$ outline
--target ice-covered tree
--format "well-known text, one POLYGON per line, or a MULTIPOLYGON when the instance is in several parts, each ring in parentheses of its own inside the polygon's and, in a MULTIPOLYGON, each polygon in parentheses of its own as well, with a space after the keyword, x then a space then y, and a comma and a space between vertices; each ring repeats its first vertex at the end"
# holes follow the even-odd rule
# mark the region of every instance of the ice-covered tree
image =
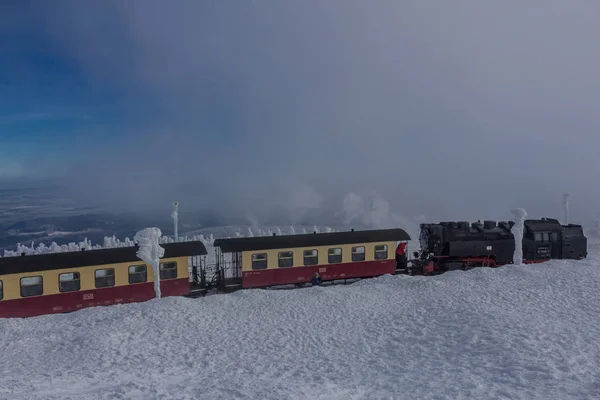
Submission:
POLYGON ((164 256, 164 249, 158 244, 161 237, 161 229, 154 227, 146 228, 136 233, 134 240, 138 242, 139 248, 136 254, 141 260, 150 265, 152 265, 154 273, 154 287, 157 298, 161 298, 159 266, 160 262, 160 258, 164 256))
POLYGON ((524 228, 524 222, 527 215, 526 209, 519 208, 511 210, 511 211, 515 217, 515 223, 512 228, 512 232, 514 236, 515 246, 514 254, 513 259, 513 263, 517 265, 522 265, 523 257, 522 245, 524 228))

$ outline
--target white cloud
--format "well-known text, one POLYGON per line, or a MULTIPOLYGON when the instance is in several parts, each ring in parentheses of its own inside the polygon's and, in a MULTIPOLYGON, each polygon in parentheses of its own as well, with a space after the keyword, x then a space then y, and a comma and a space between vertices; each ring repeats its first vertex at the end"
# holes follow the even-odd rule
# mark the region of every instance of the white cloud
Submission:
MULTIPOLYGON (((114 199, 117 204, 164 202, 184 184, 199 188, 189 203, 213 205, 228 215, 234 210, 258 216, 267 205, 284 201, 297 208, 288 188, 303 182, 316 189, 324 202, 350 192, 375 190, 408 215, 421 213, 478 218, 520 206, 550 214, 561 213, 555 199, 567 190, 582 208, 593 209, 600 190, 590 183, 600 172, 597 156, 599 123, 595 106, 600 103, 600 52, 590 51, 598 46, 600 10, 591 2, 571 3, 549 0, 544 8, 514 0, 495 2, 465 0, 457 3, 412 1, 371 3, 349 0, 288 2, 270 1, 236 3, 184 1, 168 4, 155 0, 125 2, 59 3, 36 8, 61 51, 80 61, 93 87, 116 85, 159 103, 165 116, 155 127, 140 126, 144 133, 129 133, 118 147, 81 153, 81 163, 68 162, 72 172, 69 182, 93 198, 114 199)), ((301 203, 313 204, 313 198, 299 193, 301 203)), ((369 218, 378 223, 381 215, 371 209, 369 218)), ((384 203, 374 208, 385 211, 384 203)))

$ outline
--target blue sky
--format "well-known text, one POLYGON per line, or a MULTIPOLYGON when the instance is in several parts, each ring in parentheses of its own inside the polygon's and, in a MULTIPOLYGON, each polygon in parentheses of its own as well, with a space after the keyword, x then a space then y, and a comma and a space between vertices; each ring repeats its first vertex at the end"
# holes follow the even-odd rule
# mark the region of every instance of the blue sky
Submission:
POLYGON ((516 0, 502 2, 423 0, 367 2, 361 0, 251 1, 227 2, 184 0, 22 1, 3 2, 0 10, 0 172, 36 177, 56 170, 73 193, 104 202, 134 206, 166 203, 173 196, 196 206, 218 207, 223 212, 266 214, 280 206, 297 205, 311 190, 326 198, 354 191, 382 193, 396 207, 420 212, 454 210, 451 215, 477 215, 498 209, 532 204, 552 211, 564 190, 586 198, 592 210, 600 189, 589 185, 600 173, 598 158, 600 123, 600 92, 599 5, 594 1, 547 0, 545 7, 516 0), (469 193, 468 201, 455 193, 469 193))
POLYGON ((208 147, 226 143, 239 127, 235 113, 237 89, 221 76, 217 68, 202 84, 202 94, 193 88, 189 102, 184 93, 168 93, 141 78, 138 72, 140 60, 134 60, 136 50, 130 47, 131 38, 119 14, 113 10, 120 2, 111 0, 97 7, 105 17, 99 19, 92 7, 65 0, 61 0, 52 4, 26 1, 4 4, 0 18, 0 46, 2 53, 0 64, 0 174, 43 175, 48 171, 38 163, 44 160, 56 166, 55 162, 97 156, 96 145, 105 148, 117 147, 124 141, 134 141, 152 130, 195 123, 193 128, 206 131, 198 135, 208 147), (92 54, 98 44, 98 54, 92 54), (81 27, 87 24, 92 28, 81 27))
POLYGON ((121 135, 126 127, 142 125, 157 116, 157 109, 147 100, 121 86, 118 81, 107 79, 100 84, 92 80, 88 72, 67 48, 49 34, 44 24, 40 24, 39 16, 23 2, 6 14, 0 27, 0 47, 3 51, 0 67, 0 138, 2 159, 0 169, 15 171, 27 160, 40 158, 50 160, 72 157, 78 143, 83 142, 92 147, 99 142, 112 142, 121 135))

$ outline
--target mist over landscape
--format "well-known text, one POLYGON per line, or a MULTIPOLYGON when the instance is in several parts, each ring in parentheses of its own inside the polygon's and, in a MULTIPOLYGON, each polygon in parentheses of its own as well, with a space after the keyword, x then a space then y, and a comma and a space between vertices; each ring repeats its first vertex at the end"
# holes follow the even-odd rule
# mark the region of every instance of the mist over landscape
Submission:
POLYGON ((594 2, 545 1, 544 7, 512 0, 498 3, 469 0, 456 2, 386 1, 371 3, 354 0, 222 3, 190 1, 105 1, 92 4, 66 0, 51 2, 19 1, 1 5, 0 28, 6 53, 13 56, 0 75, 0 122, 2 210, 0 228, 16 244, 19 233, 46 229, 81 231, 112 223, 119 225, 101 232, 124 234, 148 224, 159 224, 167 233, 172 227, 168 217, 172 200, 181 202, 181 221, 192 229, 230 224, 255 225, 407 226, 426 220, 510 219, 510 208, 525 207, 532 217, 562 217, 561 194, 571 192, 571 220, 588 225, 597 216, 599 189, 594 183, 600 169, 597 159, 600 93, 600 54, 598 46, 600 7, 594 2), (19 197, 16 190, 41 190, 55 201, 19 197), (25 56, 26 49, 38 52, 38 58, 25 56))
POLYGON ((240 0, 0 0, 0 333, 0 399, 23 400, 181 399, 342 400, 383 399, 486 399, 563 400, 600 399, 600 184, 600 40, 600 4, 597 0, 493 1, 471 0, 240 0))

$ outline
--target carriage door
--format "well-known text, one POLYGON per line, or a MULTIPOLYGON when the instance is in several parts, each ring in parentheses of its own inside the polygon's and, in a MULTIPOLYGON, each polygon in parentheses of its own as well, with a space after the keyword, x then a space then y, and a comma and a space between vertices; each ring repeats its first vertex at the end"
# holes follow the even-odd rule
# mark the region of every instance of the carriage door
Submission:
POLYGON ((232 254, 232 278, 241 278, 242 274, 242 253, 240 252, 236 252, 232 254))

